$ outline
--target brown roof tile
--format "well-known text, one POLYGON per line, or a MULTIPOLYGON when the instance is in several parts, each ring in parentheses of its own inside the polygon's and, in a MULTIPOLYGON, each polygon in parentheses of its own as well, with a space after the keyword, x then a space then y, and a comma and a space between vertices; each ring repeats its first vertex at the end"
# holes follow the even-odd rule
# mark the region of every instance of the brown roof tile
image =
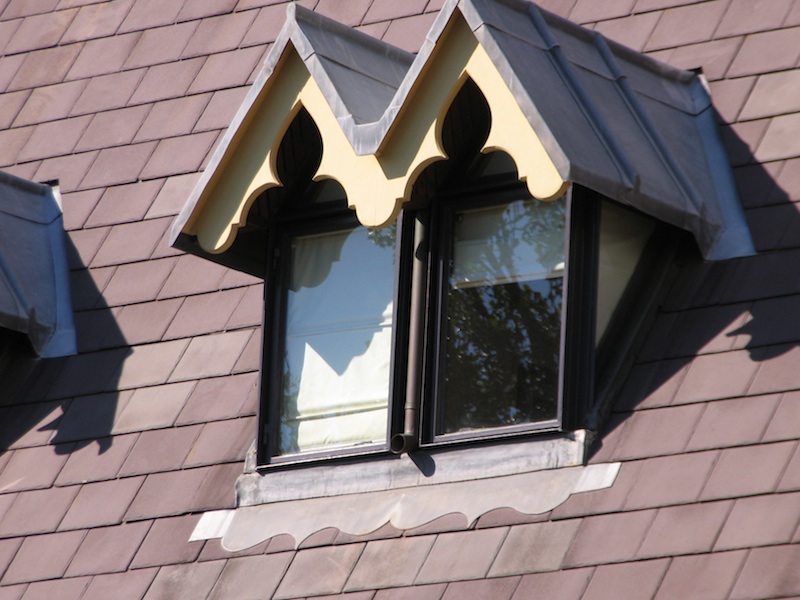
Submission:
POLYGON ((230 377, 200 380, 185 405, 177 420, 177 424, 200 423, 229 418, 239 415, 248 398, 258 396, 258 374, 243 374, 230 377))
POLYGON ((195 184, 199 178, 199 174, 186 174, 167 178, 158 195, 148 211, 146 218, 153 218, 163 216, 174 216, 178 214, 185 200, 191 192, 195 184))
MULTIPOLYGON (((748 99, 751 90, 756 80, 756 77, 744 77, 735 79, 715 81, 710 83, 711 95, 716 109, 724 122, 730 123, 736 121, 744 104, 748 99)), ((744 194, 740 194, 743 200, 744 194)))
POLYGON ((782 396, 775 412, 763 436, 763 441, 776 441, 781 440, 796 439, 796 425, 800 420, 800 392, 788 392, 782 396))
POLYGON ((184 94, 196 76, 205 60, 203 57, 189 60, 158 65, 148 68, 146 74, 130 99, 130 103, 134 104, 152 102, 179 97, 184 94))
POLYGON ((170 428, 147 431, 143 432, 120 471, 121 476, 179 469, 191 449, 203 426, 196 425, 186 427, 170 428))
POLYGON ((264 307, 263 298, 263 285, 254 285, 245 288, 244 293, 232 314, 224 326, 229 329, 244 327, 260 326, 263 316, 264 307))
MULTIPOLYGON (((3 95, 4 102, 21 97, 27 97, 27 100, 14 121, 14 127, 66 118, 88 84, 88 81, 74 81, 38 88, 31 91, 23 91, 3 95)), ((10 121, 4 125, 9 127, 10 121)))
POLYGON ((750 394, 757 394, 781 391, 800 387, 800 374, 790 366, 796 364, 800 350, 792 345, 776 346, 754 349, 753 353, 754 359, 762 361, 758 372, 750 388, 750 394))
POLYGON ((155 148, 156 142, 147 143, 102 149, 81 183, 83 188, 128 183, 136 181, 155 148))
POLYGON ((697 357, 692 361, 690 368, 676 395, 676 402, 681 403, 724 398, 737 396, 746 393, 759 366, 752 358, 748 350, 736 351, 705 355, 697 357))
POLYGON ((625 504, 627 509, 632 509, 692 502, 697 500, 704 485, 720 453, 713 451, 654 458, 643 461, 639 477, 633 486, 625 504))
POLYGON ((208 472, 210 468, 201 468, 188 470, 149 474, 126 515, 125 520, 134 520, 177 515, 187 512, 196 494, 208 472))
MULTIPOLYGON (((104 450, 111 441, 105 437, 110 434, 115 417, 119 414, 126 404, 130 396, 130 392, 114 392, 81 397, 73 399, 65 410, 65 414, 58 426, 57 433, 58 439, 67 441, 90 440, 97 440, 104 450)), ((91 363, 88 368, 92 368, 91 363)))
POLYGON ((732 505, 730 501, 682 505, 660 508, 637 553, 637 558, 649 558, 706 552, 710 552, 729 513, 732 505))
POLYGON ((18 128, 4 131, 0 131, 0 165, 9 165, 14 163, 19 152, 23 148, 34 131, 35 127, 18 128))
POLYGON ((476 600, 488 598, 495 600, 509 600, 514 593, 519 583, 520 577, 508 577, 502 578, 474 581, 460 581, 449 584, 442 600, 476 600))
MULTIPOLYGON (((26 102, 32 93, 30 90, 21 90, 17 92, 13 92, 0 96, 0 127, 7 130, 15 120, 18 120, 18 115, 22 107, 26 102)), ((33 122, 39 121, 34 119, 33 122)))
MULTIPOLYGON (((129 477, 125 478, 84 484, 78 493, 60 525, 58 530, 77 529, 119 524, 143 482, 144 477, 129 477)), ((75 486, 62 489, 71 489, 75 486)))
POLYGON ((627 600, 647 600, 653 597, 669 564, 667 559, 615 565, 604 565, 599 567, 594 574, 581 600, 617 600, 623 598, 627 600))
POLYGON ((90 577, 79 577, 66 579, 36 582, 30 584, 20 600, 50 600, 56 598, 60 600, 79 600, 91 579, 90 577))
POLYGON ((166 338, 174 338, 194 336, 222 330, 230 319, 245 294, 245 288, 235 288, 233 289, 187 297, 166 333, 166 338))
POLYGON ((134 137, 141 126, 150 108, 149 106, 137 106, 100 113, 96 115, 76 146, 77 151, 91 150, 128 144, 133 141, 134 137))
POLYGON ((163 567, 162 566, 143 600, 196 600, 200 598, 206 598, 219 576, 225 564, 225 560, 163 567))
POLYGON ((77 485, 67 488, 52 488, 18 493, 13 503, 5 512, 0 523, 0 536, 4 537, 26 535, 54 531, 66 512, 79 489, 77 485))
POLYGON ((556 570, 560 568, 562 560, 573 541, 581 523, 580 519, 512 526, 489 572, 490 577, 513 575, 544 571, 556 570))
POLYGON ((567 571, 531 574, 522 577, 512 600, 525 600, 539 596, 552 600, 573 600, 581 597, 595 569, 587 568, 585 569, 572 569, 567 571))
POLYGON ((210 263, 195 256, 186 254, 177 259, 177 264, 159 294, 159 298, 165 298, 190 295, 219 289, 221 280, 228 269, 215 263, 210 263))
POLYGON ((208 600, 226 600, 230 598, 236 598, 242 600, 272 597, 292 558, 291 552, 271 555, 244 557, 228 560, 210 595, 208 600))
POLYGON ((800 490, 800 447, 797 448, 782 477, 778 487, 778 491, 796 490, 800 490))
POLYGON ((656 600, 667 600, 677 598, 684 600, 721 600, 726 599, 746 555, 745 551, 736 551, 701 555, 677 557, 673 559, 656 595, 656 600))
POLYGON ((795 66, 800 55, 800 49, 796 42, 800 33, 800 28, 791 28, 753 34, 747 36, 728 73, 729 77, 757 74, 791 68, 795 66))
POLYGON ((231 509, 235 507, 235 483, 237 479, 243 472, 243 463, 229 463, 208 467, 206 474, 196 494, 192 499, 191 509, 195 511, 225 509, 231 509))
POLYGON ((241 418, 231 420, 210 422, 203 426, 202 432, 192 447, 185 461, 184 466, 188 467, 244 460, 246 453, 256 435, 257 427, 256 418, 241 418))
POLYGON ((800 125, 800 113, 778 116, 771 121, 755 153, 757 159, 761 161, 777 160, 787 158, 793 158, 800 155, 800 148, 795 137, 791 135, 800 125))
POLYGON ((209 103, 195 126, 194 131, 200 131, 224 129, 228 127, 245 97, 248 90, 246 86, 236 88, 221 90, 214 92, 209 103))
POLYGON ((427 557, 434 543, 434 536, 422 536, 418 537, 371 541, 367 544, 344 587, 347 591, 406 586, 413 584, 414 580, 427 557))
POLYGON ((601 3, 592 2, 592 0, 579 0, 572 9, 569 14, 570 20, 579 23, 585 23, 608 20, 629 15, 637 0, 613 0, 601 3))
POLYGON ((20 160, 24 161, 44 158, 48 158, 70 153, 75 147, 89 124, 90 116, 81 116, 42 124, 37 126, 24 147, 20 150, 19 155, 20 160))
POLYGON ((205 132, 162 140, 141 173, 142 178, 163 177, 178 174, 197 171, 212 148, 218 137, 216 132, 205 132))
POLYGON ((211 17, 203 20, 182 53, 182 58, 190 58, 203 55, 214 54, 231 50, 238 47, 257 15, 257 11, 246 11, 211 17))
POLYGON ((61 40, 62 43, 74 42, 113 35, 117 30, 134 3, 134 0, 112 0, 112 1, 82 6, 61 40))
POLYGON ((0 419, 7 428, 0 433, 0 449, 17 448, 46 445, 50 440, 54 427, 57 426, 63 412, 64 408, 61 402, 38 402, 34 404, 13 407, 0 410, 0 419))
MULTIPOLYGON (((5 47, 13 36, 18 27, 22 24, 22 20, 18 19, 13 20, 0 21, 0 53, 3 53, 5 47)), ((0 1, 0 10, 2 10, 4 3, 0 1)))
POLYGON ((270 6, 266 6, 260 9, 252 25, 243 39, 241 45, 247 46, 267 44, 275 41, 282 26, 285 20, 286 10, 286 4, 282 3, 276 4, 270 6))
POLYGON ((9 460, 0 473, 0 491, 4 492, 31 489, 40 489, 50 487, 56 479, 60 470, 66 461, 68 452, 71 450, 72 444, 65 444, 58 446, 44 446, 29 448, 25 448, 13 451, 9 460))
POLYGON ((136 134, 135 142, 155 140, 178 135, 191 131, 210 99, 210 95, 196 95, 159 102, 153 106, 143 124, 136 134))
POLYGON ((4 576, 9 565, 16 555, 18 550, 22 543, 23 539, 21 538, 13 538, 9 539, 0 540, 0 575, 4 576))
POLYGON ((199 22, 194 21, 145 30, 142 34, 123 66, 127 69, 148 66, 170 62, 178 59, 190 38, 199 26, 199 22))
POLYGON ((65 572, 77 549, 83 540, 86 532, 82 531, 71 531, 26 537, 13 559, 2 579, 3 584, 17 583, 43 580, 61 577, 65 572))
POLYGON ((686 405, 680 406, 650 409, 634 412, 619 444, 614 451, 614 456, 620 460, 666 454, 672 454, 680 452, 684 449, 703 411, 703 405, 686 405), (664 431, 668 431, 672 434, 668 436, 659 435, 664 431))
POLYGON ((57 485, 66 485, 115 478, 120 468, 137 438, 139 434, 118 435, 97 441, 106 449, 100 454, 96 445, 86 445, 76 449, 70 454, 55 483, 57 485))
POLYGON ((685 45, 709 40, 727 6, 727 0, 714 0, 710 2, 671 9, 664 12, 646 46, 648 51, 685 45))
POLYGON ((780 398, 776 395, 763 396, 742 398, 710 403, 706 408, 687 446, 688 451, 758 443, 771 418, 780 398))
POLYGON ((157 244, 171 224, 171 219, 166 218, 119 224, 113 227, 90 264, 91 267, 102 267, 145 260, 150 257, 157 244))
POLYGON ((140 32, 92 40, 86 43, 66 76, 69 79, 79 79, 114 73, 120 70, 140 37, 140 32))
POLYGON ((654 510, 640 511, 585 517, 573 543, 564 560, 564 567, 590 565, 631 560, 635 555, 656 514, 654 510))
POLYGON ((91 78, 72 110, 73 115, 92 113, 125 107, 129 100, 146 73, 146 69, 139 69, 91 78))
POLYGON ((144 430, 171 426, 182 408, 195 382, 184 382, 184 383, 164 385, 137 389, 122 411, 114 426, 114 433, 144 430))
POLYGON ((178 16, 178 21, 198 19, 230 12, 235 8, 238 0, 187 0, 183 6, 178 16))
POLYGON ((778 115, 800 111, 800 101, 798 97, 800 93, 800 71, 794 70, 768 74, 758 77, 756 84, 743 109, 741 115, 741 119, 752 119, 778 115))
POLYGON ((121 573, 97 575, 93 577, 82 600, 106 600, 111 597, 117 600, 141 600, 157 574, 158 569, 139 569, 121 573))
POLYGON ((147 29, 170 24, 174 22, 185 0, 177 0, 173 2, 165 3, 159 0, 137 0, 119 28, 121 32, 147 29))
POLYGON ((187 515, 183 516, 158 519, 153 523, 131 564, 131 568, 136 569, 143 567, 192 562, 196 560, 203 546, 203 541, 188 542, 189 538, 199 519, 198 515, 187 515))
MULTIPOLYGON (((209 56, 188 90, 189 93, 197 93, 241 86, 247 84, 254 69, 258 69, 264 53, 264 46, 252 47, 209 56)), ((223 126, 227 127, 230 121, 223 126)))
POLYGON ((701 499, 725 498, 765 493, 774 491, 796 447, 793 441, 756 446, 748 446, 723 450, 702 492, 701 499))
POLYGON ((14 54, 44 48, 56 45, 62 37, 77 13, 77 9, 73 9, 40 14, 23 19, 16 31, 5 46, 4 54, 14 54))
POLYGON ((5 91, 28 56, 24 54, 14 56, 6 57, 0 62, 0 90, 5 91))
POLYGON ((101 189, 70 193, 62 196, 64 227, 66 231, 76 230, 82 227, 88 217, 94 209, 103 193, 101 189))
MULTIPOLYGON (((186 340, 179 340, 171 342, 166 342, 136 346, 131 350, 122 367, 117 383, 120 389, 133 388, 141 388, 145 386, 157 386, 166 382, 186 348, 186 340)), ((135 394, 127 408, 131 407, 139 398, 138 393, 144 390, 140 389, 135 394)), ((122 413, 120 421, 126 418, 126 413, 122 413)))
MULTIPOLYGON (((70 267, 75 269, 80 268, 89 264, 93 258, 111 230, 111 227, 99 227, 92 229, 85 229, 72 232, 70 236, 70 240, 73 251, 69 253, 70 267)), ((83 332, 79 328, 78 334, 79 338, 83 332)))
POLYGON ((508 528, 498 528, 472 531, 440 534, 431 550, 416 579, 416 583, 433 583, 466 579, 478 579, 485 578, 509 530, 508 528))
POLYGON ((193 338, 170 378, 171 381, 176 381, 230 374, 250 337, 252 332, 247 330, 236 331, 193 338))
POLYGON ((261 366, 261 360, 262 336, 260 331, 253 331, 232 370, 232 373, 244 373, 252 371, 258 371, 261 366))
POLYGON ((800 545, 754 548, 749 554, 739 577, 730 595, 731 600, 748 600, 758 598, 781 597, 788 597, 800 595, 800 570, 796 569, 800 558, 800 545))
POLYGON ((341 546, 315 548, 298 551, 295 555, 273 598, 278 600, 307 596, 327 594, 333 594, 341 592, 358 559, 364 548, 365 544, 350 544, 341 546), (308 572, 315 572, 314 577, 309 577, 308 572))
POLYGON ((92 227, 136 221, 142 219, 154 201, 162 186, 163 180, 150 181, 107 188, 86 222, 87 227, 92 227))
POLYGON ((103 291, 104 299, 110 306, 148 301, 156 299, 175 265, 177 258, 166 258, 142 263, 134 263, 123 265, 117 268, 103 291))
POLYGON ((370 23, 378 21, 385 21, 415 15, 421 13, 428 3, 428 0, 413 0, 401 3, 393 2, 390 0, 374 0, 363 19, 363 23, 370 23))
POLYGON ((161 340, 164 333, 180 307, 182 299, 172 299, 124 306, 116 316, 116 321, 121 333, 127 342, 133 345, 154 342, 161 340))
POLYGON ((669 52, 669 56, 660 58, 677 68, 690 69, 702 68, 704 76, 710 81, 715 81, 725 76, 741 45, 741 38, 727 38, 690 45, 681 46, 669 52))
POLYGON ((717 36, 724 36, 744 34, 773 29, 780 27, 792 5, 793 0, 757 0, 753 1, 741 0, 733 0, 726 14, 720 23, 716 33, 717 36))
POLYGON ((53 11, 60 0, 42 0, 33 4, 24 0, 10 0, 2 13, 2 19, 11 19, 53 11))
MULTIPOLYGON (((598 23, 595 29, 610 39, 639 51, 643 49, 659 20, 660 13, 644 13, 646 14, 628 16, 598 23)), ((584 6, 605 6, 605 4, 591 4, 585 1, 584 6)))
POLYGON ((417 52, 421 46, 436 17, 436 13, 427 13, 425 14, 403 18, 392 21, 382 39, 386 42, 410 52, 417 52))
POLYGON ((364 18, 373 0, 354 0, 345 3, 334 0, 319 0, 317 5, 315 11, 347 25, 352 26, 359 25, 364 18))
POLYGON ((150 522, 128 523, 111 527, 96 528, 89 530, 69 565, 65 575, 70 576, 100 574, 123 571, 127 569, 133 557, 151 526, 150 522))
POLYGON ((798 500, 800 500, 800 494, 794 494, 781 494, 737 499, 721 533, 714 547, 715 551, 767 545, 775 545, 791 542, 800 518, 797 513, 798 500))

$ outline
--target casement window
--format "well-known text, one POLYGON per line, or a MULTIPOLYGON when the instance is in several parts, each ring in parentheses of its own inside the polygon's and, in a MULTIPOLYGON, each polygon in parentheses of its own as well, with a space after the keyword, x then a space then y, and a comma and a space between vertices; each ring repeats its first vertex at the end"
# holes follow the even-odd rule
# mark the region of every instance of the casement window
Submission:
POLYGON ((403 453, 417 449, 584 428, 594 407, 596 341, 602 337, 654 230, 653 222, 578 187, 551 201, 535 200, 518 180, 513 161, 503 153, 481 155, 477 151, 487 130, 488 112, 479 90, 468 80, 448 113, 444 133, 452 160, 422 179, 411 203, 389 227, 369 229, 358 223, 341 189, 334 181, 312 182, 309 177, 319 159, 319 136, 309 115, 301 110, 289 129, 278 159, 287 187, 267 192, 257 205, 268 224, 261 433, 257 461, 263 466, 365 454, 403 453))

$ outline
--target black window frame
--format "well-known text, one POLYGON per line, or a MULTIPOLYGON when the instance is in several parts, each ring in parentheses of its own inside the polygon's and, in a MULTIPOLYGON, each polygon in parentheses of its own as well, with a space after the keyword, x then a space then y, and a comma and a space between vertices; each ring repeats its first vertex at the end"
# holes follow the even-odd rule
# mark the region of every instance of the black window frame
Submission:
POLYGON ((282 390, 281 375, 282 346, 285 335, 285 300, 288 272, 286 268, 287 241, 294 235, 336 230, 348 226, 358 225, 354 214, 343 206, 314 208, 303 202, 283 216, 279 211, 269 224, 266 273, 260 431, 257 446, 257 464, 260 469, 355 457, 366 458, 461 444, 479 444, 523 436, 561 433, 584 427, 594 404, 595 376, 595 317, 600 196, 585 188, 570 185, 565 198, 565 253, 561 313, 561 339, 559 343, 558 416, 553 422, 526 424, 439 435, 432 430, 437 399, 433 390, 435 354, 442 349, 442 343, 430 343, 434 336, 441 336, 441 312, 437 305, 442 295, 442 247, 447 236, 441 236, 441 211, 462 209, 468 206, 493 206, 530 197, 526 187, 512 174, 471 180, 458 188, 452 185, 424 207, 404 209, 398 218, 394 276, 395 288, 387 435, 386 443, 277 455, 282 390), (427 228, 419 223, 428 222, 424 253, 419 252, 419 233, 427 228), (421 271, 414 272, 414 256, 423 257, 421 271))

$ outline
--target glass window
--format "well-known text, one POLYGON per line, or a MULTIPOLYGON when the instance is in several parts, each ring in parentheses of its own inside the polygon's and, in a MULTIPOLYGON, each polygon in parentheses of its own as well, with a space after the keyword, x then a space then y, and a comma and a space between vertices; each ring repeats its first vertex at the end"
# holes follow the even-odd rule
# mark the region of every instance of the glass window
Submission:
POLYGON ((445 349, 441 356, 443 384, 440 388, 437 410, 439 421, 436 434, 442 434, 555 420, 558 415, 558 390, 564 255, 565 204, 563 200, 546 203, 530 199, 516 201, 502 205, 455 212, 452 219, 452 241, 445 297, 445 349))
POLYGON ((282 374, 282 390, 280 411, 279 454, 326 450, 346 446, 385 442, 387 436, 394 283, 394 229, 372 232, 361 226, 343 230, 292 237, 289 242, 289 280, 285 303, 286 308, 282 374))

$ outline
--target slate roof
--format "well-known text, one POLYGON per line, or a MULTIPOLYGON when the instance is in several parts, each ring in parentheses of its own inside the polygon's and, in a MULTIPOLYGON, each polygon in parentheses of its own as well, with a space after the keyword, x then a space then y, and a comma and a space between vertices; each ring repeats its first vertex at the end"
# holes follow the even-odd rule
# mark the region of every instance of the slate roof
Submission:
MULTIPOLYGON (((337 597, 352 600, 531 598, 763 599, 800 596, 800 369, 800 277, 800 242, 796 202, 800 201, 800 1, 794 0, 546 0, 542 6, 679 68, 704 68, 758 255, 714 264, 688 260, 680 264, 591 462, 621 461, 617 482, 607 490, 577 494, 548 514, 529 516, 499 509, 471 524, 455 514, 408 532, 386 527, 359 538, 324 529, 299 543, 279 537, 237 554, 226 553, 216 541, 186 542, 202 511, 233 507, 233 485, 254 432, 262 287, 257 280, 173 250, 165 242, 167 230, 241 102, 284 18, 285 3, 266 0, 0 0, 0 169, 34 181, 61 180, 79 355, 54 359, 19 356, 0 393, 0 599, 120 600, 337 597)), ((420 48, 441 4, 435 0, 307 0, 302 4, 413 53, 420 48)))

